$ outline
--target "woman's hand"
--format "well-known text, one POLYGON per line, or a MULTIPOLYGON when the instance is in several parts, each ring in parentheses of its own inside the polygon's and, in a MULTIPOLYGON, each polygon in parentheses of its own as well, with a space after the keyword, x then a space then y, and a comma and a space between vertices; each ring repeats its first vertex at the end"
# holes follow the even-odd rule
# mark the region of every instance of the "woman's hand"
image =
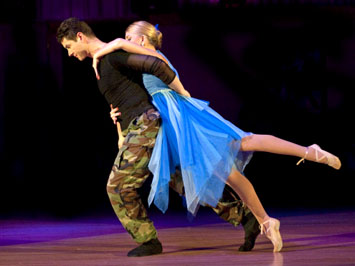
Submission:
POLYGON ((100 75, 99 77, 97 66, 98 68, 99 59, 97 55, 95 54, 93 57, 92 67, 94 68, 95 74, 98 81, 100 79, 100 75))
POLYGON ((113 121, 114 124, 117 124, 117 117, 121 115, 121 112, 118 112, 119 107, 118 109, 118 107, 114 108, 113 107, 111 103, 110 106, 111 110, 110 112, 110 116, 113 121))
POLYGON ((118 38, 104 45, 97 51, 95 53, 93 56, 93 61, 92 66, 94 69, 96 77, 99 81, 100 78, 97 68, 98 67, 99 59, 105 55, 106 55, 116 50, 121 49, 122 44, 125 40, 121 38, 118 38))
POLYGON ((183 90, 181 93, 181 95, 188 97, 191 97, 190 93, 186 90, 183 90))

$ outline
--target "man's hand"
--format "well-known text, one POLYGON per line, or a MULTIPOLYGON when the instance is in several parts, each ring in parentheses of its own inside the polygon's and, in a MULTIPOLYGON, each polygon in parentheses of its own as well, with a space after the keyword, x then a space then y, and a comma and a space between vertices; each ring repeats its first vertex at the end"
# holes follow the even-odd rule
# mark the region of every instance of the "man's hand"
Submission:
POLYGON ((111 103, 110 105, 111 109, 110 113, 110 117, 112 118, 114 124, 117 124, 117 117, 121 115, 121 112, 118 112, 119 107, 118 109, 118 107, 114 108, 113 107, 111 103))
POLYGON ((124 141, 125 138, 121 135, 122 136, 119 136, 118 144, 118 148, 121 149, 123 145, 124 141))

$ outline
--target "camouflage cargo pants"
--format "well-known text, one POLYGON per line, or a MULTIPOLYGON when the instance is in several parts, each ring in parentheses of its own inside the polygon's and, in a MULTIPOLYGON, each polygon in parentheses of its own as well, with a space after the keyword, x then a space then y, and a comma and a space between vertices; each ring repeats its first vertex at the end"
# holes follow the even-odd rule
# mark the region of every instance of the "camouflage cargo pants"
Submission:
POLYGON ((148 217, 147 212, 137 191, 143 184, 150 174, 148 165, 160 124, 160 115, 155 109, 150 109, 130 123, 127 129, 122 132, 125 137, 125 141, 116 158, 107 184, 107 192, 112 206, 118 218, 123 226, 137 243, 143 243, 148 241, 157 237, 157 233, 152 221, 148 217))

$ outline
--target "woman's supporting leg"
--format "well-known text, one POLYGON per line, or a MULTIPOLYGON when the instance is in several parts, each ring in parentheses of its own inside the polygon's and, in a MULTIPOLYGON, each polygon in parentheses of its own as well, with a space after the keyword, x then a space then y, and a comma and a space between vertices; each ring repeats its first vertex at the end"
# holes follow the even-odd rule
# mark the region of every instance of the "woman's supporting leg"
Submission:
POLYGON ((240 198, 248 207, 252 212, 260 224, 266 221, 269 217, 263 207, 257 195, 253 186, 249 180, 238 171, 233 168, 229 177, 227 181, 228 185, 230 185, 240 198))
POLYGON ((266 135, 254 134, 243 138, 241 142, 241 151, 260 151, 273 153, 277 154, 288 155, 299 157, 312 161, 327 164, 336 169, 340 169, 341 165, 339 158, 323 150, 317 145, 315 144, 308 147, 302 146, 279 138, 271 135, 266 135))
POLYGON ((281 236, 279 230, 280 222, 276 219, 270 218, 264 209, 257 195, 253 186, 248 179, 235 169, 233 168, 229 177, 227 180, 228 185, 230 185, 244 202, 255 216, 261 226, 261 230, 262 234, 265 230, 266 235, 272 242, 274 246, 274 252, 280 251, 283 245, 281 236))

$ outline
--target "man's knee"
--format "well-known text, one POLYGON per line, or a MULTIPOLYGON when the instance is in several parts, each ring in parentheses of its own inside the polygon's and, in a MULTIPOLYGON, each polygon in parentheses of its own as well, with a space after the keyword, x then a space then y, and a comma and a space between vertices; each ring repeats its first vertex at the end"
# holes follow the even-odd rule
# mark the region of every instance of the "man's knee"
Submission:
POLYGON ((113 165, 112 169, 107 182, 106 187, 106 191, 110 200, 113 206, 114 205, 122 205, 123 203, 121 189, 124 185, 124 181, 125 179, 124 175, 120 174, 120 172, 117 165, 113 165))

